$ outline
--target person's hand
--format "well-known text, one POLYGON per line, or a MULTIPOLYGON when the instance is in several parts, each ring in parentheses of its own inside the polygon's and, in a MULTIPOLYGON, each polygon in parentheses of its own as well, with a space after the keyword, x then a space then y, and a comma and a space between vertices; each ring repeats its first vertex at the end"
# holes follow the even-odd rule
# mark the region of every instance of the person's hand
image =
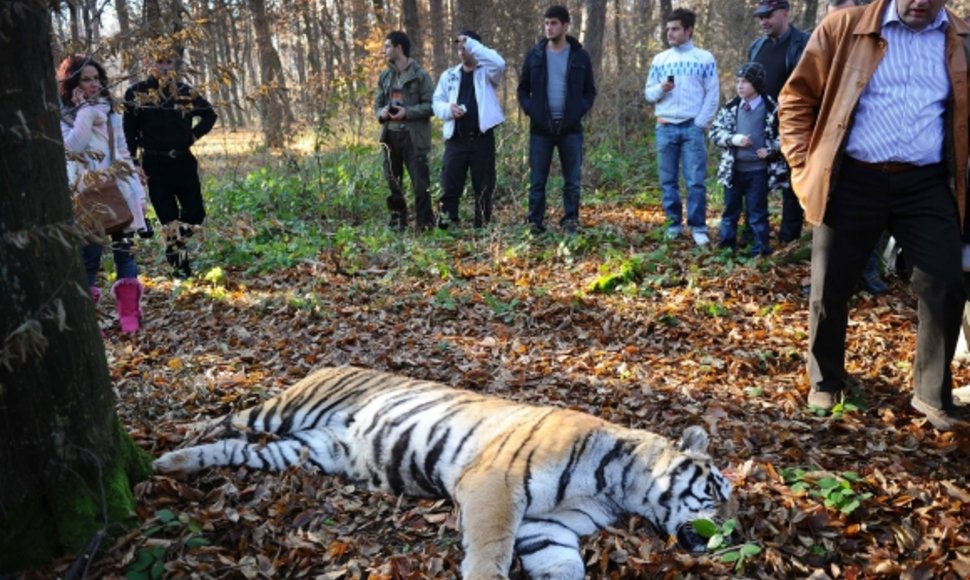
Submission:
POLYGON ((82 105, 77 114, 77 118, 79 121, 90 122, 91 126, 97 126, 105 124, 107 121, 107 106, 88 104, 86 105, 82 105))
POLYGON ((751 147, 753 143, 749 135, 743 135, 739 142, 739 147, 746 148, 751 147))
POLYGON ((397 114, 391 114, 388 110, 389 118, 394 121, 403 121, 406 117, 406 111, 405 107, 401 106, 402 107, 397 107, 397 114))
POLYGON ((661 88, 664 93, 670 92, 675 87, 675 83, 667 80, 666 80, 662 83, 661 84, 661 88))
POLYGON ((464 110, 457 104, 451 104, 450 107, 453 118, 458 119, 462 118, 466 114, 464 110))
POLYGON ((761 159, 765 159, 768 157, 769 153, 767 148, 760 148, 756 150, 756 152, 757 156, 761 159))
POLYGON ((74 105, 80 105, 86 100, 83 91, 80 87, 76 87, 73 91, 71 100, 74 105))
POLYGON ((379 114, 379 118, 382 120, 387 120, 390 118, 389 107, 385 106, 380 110, 379 114))

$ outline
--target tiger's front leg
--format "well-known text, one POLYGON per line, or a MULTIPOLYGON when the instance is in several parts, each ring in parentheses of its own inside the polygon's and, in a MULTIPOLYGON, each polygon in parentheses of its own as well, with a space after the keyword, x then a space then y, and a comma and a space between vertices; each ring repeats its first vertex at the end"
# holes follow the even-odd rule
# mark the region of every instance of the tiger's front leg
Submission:
POLYGON ((514 479, 509 481, 504 472, 493 471, 466 475, 457 484, 454 498, 459 506, 463 548, 465 553, 462 563, 462 577, 466 580, 503 580, 508 578, 507 574, 512 562, 516 532, 524 510, 524 500, 519 497, 522 493, 513 489, 514 479))

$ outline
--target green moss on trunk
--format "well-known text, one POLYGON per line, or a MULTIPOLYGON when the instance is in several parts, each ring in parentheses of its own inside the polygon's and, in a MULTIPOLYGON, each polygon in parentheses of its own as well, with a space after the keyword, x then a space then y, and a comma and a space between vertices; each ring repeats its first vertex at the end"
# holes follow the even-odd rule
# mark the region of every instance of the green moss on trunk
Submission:
POLYGON ((106 536, 101 543, 102 549, 110 546, 113 538, 119 535, 134 522, 132 484, 148 477, 151 472, 151 455, 136 446, 121 424, 117 422, 117 453, 100 471, 90 455, 82 453, 68 469, 63 470, 60 480, 48 482, 46 488, 9 509, 4 525, 0 527, 0 572, 9 572, 42 565, 61 554, 82 552, 99 532, 106 536))

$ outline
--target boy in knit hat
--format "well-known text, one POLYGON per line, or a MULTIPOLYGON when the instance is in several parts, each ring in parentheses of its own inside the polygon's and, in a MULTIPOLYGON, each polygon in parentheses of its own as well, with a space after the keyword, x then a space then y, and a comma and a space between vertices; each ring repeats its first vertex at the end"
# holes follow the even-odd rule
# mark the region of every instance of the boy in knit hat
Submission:
POLYGON ((765 256, 771 253, 768 217, 768 192, 788 182, 787 166, 779 152, 777 104, 770 96, 763 94, 766 76, 765 68, 758 62, 749 62, 739 68, 736 75, 737 96, 720 109, 715 119, 710 135, 711 141, 723 149, 716 180, 724 187, 724 208, 721 222, 719 247, 737 248, 737 227, 742 208, 746 208, 746 219, 754 237, 751 248, 751 256, 765 256))

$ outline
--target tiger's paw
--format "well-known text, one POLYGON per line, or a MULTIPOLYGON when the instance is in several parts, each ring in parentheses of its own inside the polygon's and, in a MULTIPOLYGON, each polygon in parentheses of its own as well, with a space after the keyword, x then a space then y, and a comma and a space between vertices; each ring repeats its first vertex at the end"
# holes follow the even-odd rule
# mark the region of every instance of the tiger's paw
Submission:
POLYGON ((568 561, 559 563, 550 567, 537 570, 529 570, 530 577, 536 580, 584 580, 586 571, 585 567, 581 561, 568 561))
POLYGON ((176 450, 165 454, 153 462, 153 468, 156 473, 169 474, 184 473, 193 471, 189 466, 190 453, 186 450, 176 450))

